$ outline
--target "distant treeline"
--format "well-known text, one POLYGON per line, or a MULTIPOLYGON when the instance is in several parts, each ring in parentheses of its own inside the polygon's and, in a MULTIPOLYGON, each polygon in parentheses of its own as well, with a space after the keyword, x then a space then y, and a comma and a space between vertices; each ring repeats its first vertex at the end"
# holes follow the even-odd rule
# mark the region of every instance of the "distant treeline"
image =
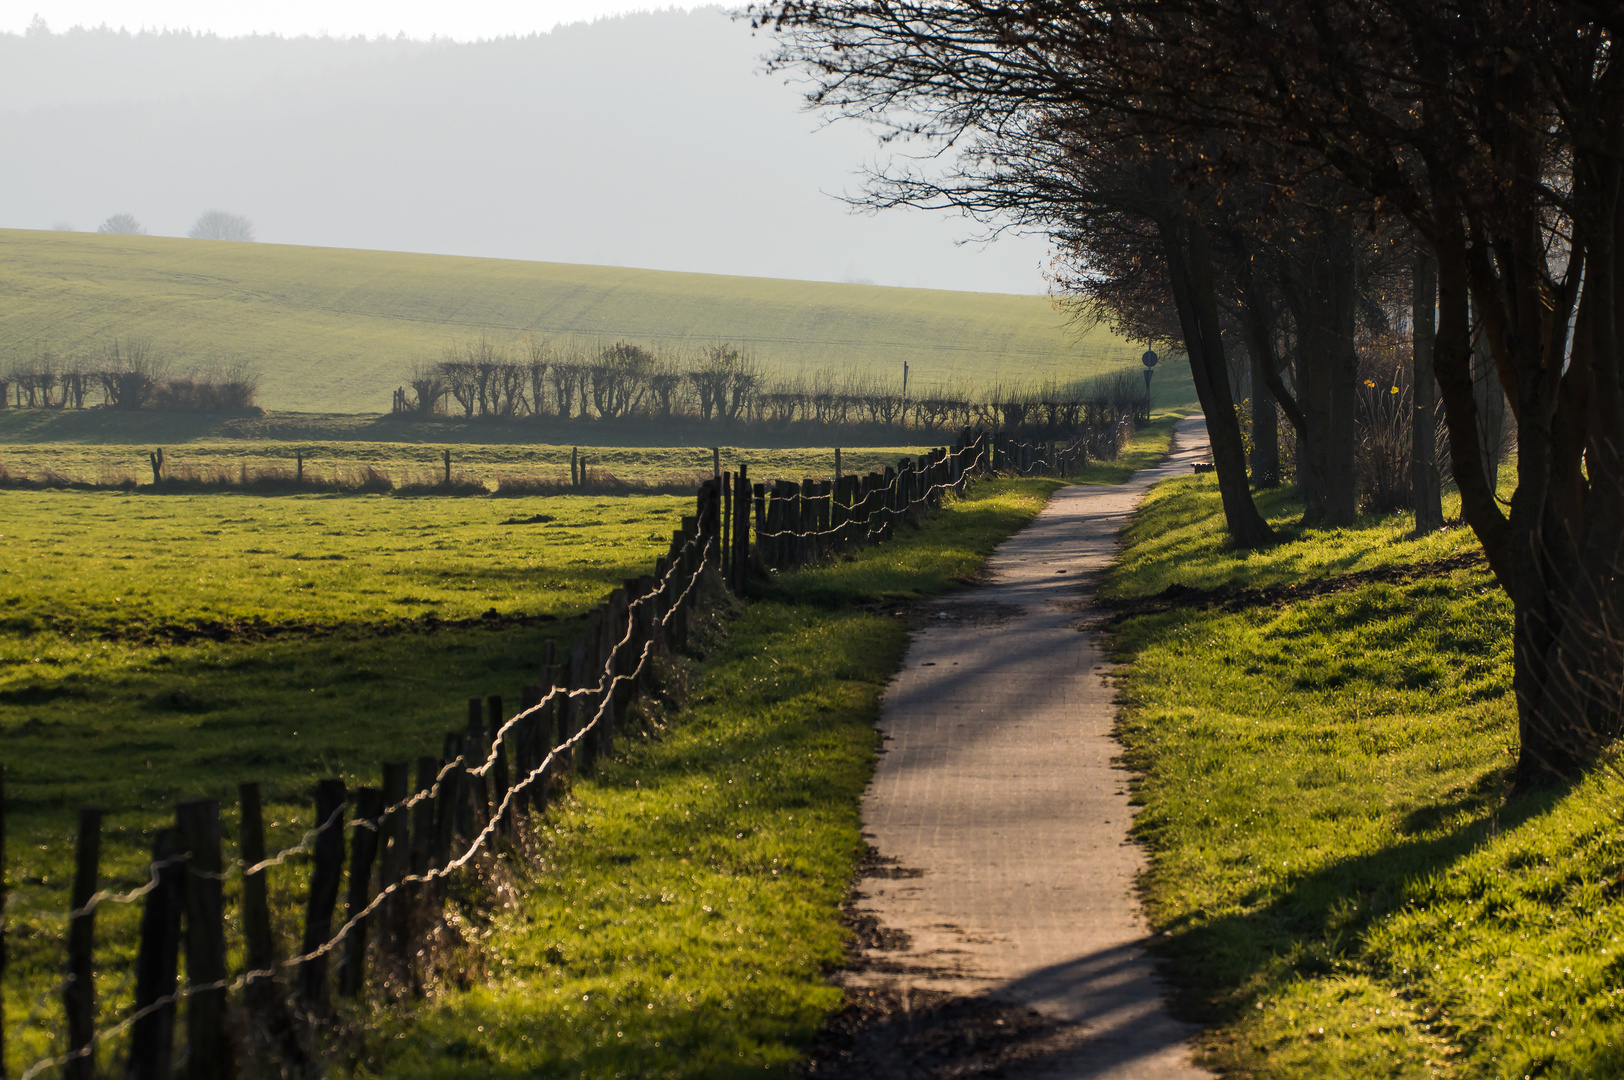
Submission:
POLYGON ((146 339, 130 338, 122 341, 115 339, 94 356, 59 355, 48 348, 38 349, 32 357, 0 365, 0 408, 81 409, 100 406, 122 411, 152 410, 176 412, 237 413, 255 411, 259 376, 253 365, 239 357, 228 357, 183 371, 175 370, 146 339))
POLYGON ((1148 420, 1152 398, 1142 371, 1135 367, 1072 383, 1051 382, 1030 386, 995 384, 979 390, 912 389, 900 375, 890 379, 865 370, 773 376, 749 353, 724 342, 682 355, 621 341, 597 347, 559 346, 529 338, 514 348, 481 339, 444 352, 439 360, 414 364, 404 385, 396 389, 391 412, 401 417, 428 420, 449 416, 472 419, 630 422, 738 428, 882 429, 931 433, 975 426, 1057 435, 1109 424, 1124 414, 1148 420))

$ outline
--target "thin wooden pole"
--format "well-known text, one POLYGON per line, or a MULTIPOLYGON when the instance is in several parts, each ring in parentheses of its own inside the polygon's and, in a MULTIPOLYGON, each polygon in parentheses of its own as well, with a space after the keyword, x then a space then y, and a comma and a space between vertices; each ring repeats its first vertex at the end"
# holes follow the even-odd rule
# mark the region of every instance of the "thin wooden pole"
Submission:
POLYGON ((93 945, 94 909, 89 905, 96 891, 103 810, 96 806, 84 806, 79 810, 78 835, 75 853, 75 871, 70 898, 72 917, 69 922, 67 980, 63 990, 63 1002, 66 1015, 69 1053, 75 1055, 65 1064, 63 1075, 69 1080, 93 1080, 95 1073, 93 1034, 95 1007, 93 972, 93 945))
POLYGON ((191 1080, 225 1080, 233 1074, 229 1044, 225 1032, 227 967, 225 950, 220 815, 219 802, 210 798, 182 801, 176 807, 178 829, 188 853, 185 893, 186 926, 185 939, 188 992, 186 1012, 188 1043, 187 1077, 191 1080))
MULTIPOLYGON (((138 1013, 160 1000, 173 996, 176 991, 184 890, 185 867, 179 861, 156 870, 157 884, 144 899, 139 952, 137 960, 134 1010, 138 1013)), ((141 1017, 133 1024, 127 1073, 128 1080, 173 1080, 173 1033, 176 1008, 172 1000, 141 1017)), ((153 863, 163 864, 185 852, 178 828, 163 828, 155 835, 152 851, 153 863)))
POLYGON ((346 934, 338 975, 340 993, 346 997, 358 997, 364 986, 368 919, 358 917, 371 899, 371 871, 378 851, 384 805, 383 791, 377 787, 363 786, 357 789, 357 819, 353 829, 353 834, 345 916, 351 925, 346 934))
MULTIPOLYGON (((315 823, 321 830, 314 843, 313 856, 302 953, 310 953, 325 944, 330 936, 332 915, 337 902, 341 882, 344 847, 344 824, 342 813, 346 800, 346 790, 342 779, 324 779, 317 783, 315 802, 315 823)), ((328 1003, 327 975, 328 956, 324 953, 305 962, 300 972, 300 997, 308 1010, 325 1013, 328 1003)))
MULTIPOLYGON (((275 964, 274 941, 269 911, 265 869, 250 873, 248 869, 264 861, 266 857, 260 783, 256 782, 239 783, 240 820, 239 825, 239 850, 245 868, 241 896, 241 914, 245 943, 245 964, 250 971, 271 969, 275 964)), ((267 977, 251 980, 245 986, 244 998, 249 1008, 262 1022, 268 1019, 265 1013, 277 995, 274 979, 267 977)))
MULTIPOLYGON (((512 739, 504 738, 498 746, 497 737, 505 718, 504 704, 502 695, 489 695, 486 700, 487 720, 489 734, 486 744, 497 752, 492 772, 491 811, 493 815, 506 798, 510 783, 508 763, 508 747, 512 739)), ((512 807, 503 814, 498 827, 501 834, 506 835, 510 833, 513 818, 512 807)))

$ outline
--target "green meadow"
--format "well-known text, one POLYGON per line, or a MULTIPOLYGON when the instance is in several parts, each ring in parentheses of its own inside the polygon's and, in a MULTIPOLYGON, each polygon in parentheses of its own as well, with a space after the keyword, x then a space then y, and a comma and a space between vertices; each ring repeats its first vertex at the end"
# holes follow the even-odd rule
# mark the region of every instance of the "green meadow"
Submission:
MULTIPOLYGON (((1137 363, 1142 348, 1101 328, 1081 329, 1046 297, 956 292, 445 256, 260 244, 207 243, 174 238, 0 230, 0 339, 10 343, 0 361, 26 360, 40 346, 68 355, 96 355, 113 337, 143 336, 181 367, 233 354, 255 362, 262 371, 260 402, 267 409, 335 413, 384 413, 410 365, 483 334, 502 343, 526 334, 587 344, 625 339, 647 345, 693 348, 724 341, 752 350, 771 371, 854 370, 900 379, 903 362, 911 366, 911 387, 1076 380, 1137 363)), ((1187 365, 1171 360, 1158 371, 1158 403, 1172 408, 1195 400, 1187 365)))
MULTIPOLYGON (((149 838, 178 797, 205 795, 222 800, 228 849, 235 841, 235 783, 261 780, 272 847, 295 843, 310 824, 309 788, 321 776, 375 784, 381 761, 437 751, 444 731, 460 727, 467 697, 499 693, 516 702, 547 640, 570 641, 578 615, 623 578, 647 571, 691 498, 416 499, 381 496, 144 495, 102 491, 0 492, 0 740, 8 772, 10 913, 4 997, 10 1072, 61 1046, 60 1008, 52 991, 61 959, 75 807, 93 801, 105 807, 103 885, 126 889, 141 883, 149 838)), ((843 947, 837 909, 861 850, 856 806, 872 760, 877 701, 907 637, 900 622, 851 610, 855 604, 933 594, 952 585, 1040 508, 1056 480, 990 481, 895 543, 792 576, 744 609, 725 606, 675 678, 687 689, 548 815, 538 864, 511 868, 528 881, 520 902, 477 916, 465 968, 481 975, 409 1009, 375 1000, 345 1015, 344 1068, 382 1075, 530 1075, 723 1075, 736 1068, 794 1071, 803 1043, 840 997, 822 978, 843 947), (471 1042, 465 1020, 504 1024, 514 1035, 471 1042)), ((97 913, 98 1002, 105 1023, 128 1007, 138 905, 106 904, 97 913)), ((307 867, 297 858, 271 875, 273 907, 284 955, 296 940, 307 867)), ((1165 445, 1165 423, 1146 436, 1165 445)))
POLYGON ((1215 593, 1181 593, 1128 611, 1114 630, 1125 709, 1119 724, 1140 805, 1134 832, 1152 852, 1144 893, 1159 952, 1169 960, 1179 1011, 1206 1029, 1198 1038, 1206 1060, 1224 1075, 1261 1078, 1600 1077, 1624 1072, 1624 929, 1621 777, 1610 764, 1569 789, 1506 800, 1516 727, 1511 680, 1511 604, 1480 561, 1471 532, 1459 526, 1414 540, 1408 515, 1366 519, 1353 529, 1297 532, 1301 506, 1286 493, 1264 493, 1260 508, 1293 539, 1264 552, 1239 552, 1225 545, 1217 488, 1211 478, 1190 478, 1155 488, 1127 533, 1125 553, 1102 590, 1122 605, 1155 597, 1171 584, 1215 593))

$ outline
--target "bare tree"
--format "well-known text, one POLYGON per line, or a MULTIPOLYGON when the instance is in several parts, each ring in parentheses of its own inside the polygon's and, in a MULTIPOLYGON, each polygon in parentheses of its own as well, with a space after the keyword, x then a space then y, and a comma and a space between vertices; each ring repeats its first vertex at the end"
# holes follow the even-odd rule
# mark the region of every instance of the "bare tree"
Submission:
POLYGON ((545 339, 539 340, 528 334, 523 339, 525 353, 524 370, 527 382, 529 408, 532 415, 539 416, 545 412, 548 369, 553 360, 553 349, 545 339))
POLYGON ((253 224, 247 217, 220 210, 207 210, 198 218, 188 233, 189 238, 245 242, 253 242, 256 238, 253 224))
POLYGON ((123 235, 147 235, 147 231, 132 214, 125 213, 117 213, 109 217, 97 227, 97 233, 123 235))
POLYGON ((96 373, 109 405, 121 411, 139 410, 150 401, 159 382, 166 374, 166 366, 156 355, 149 340, 138 338, 127 338, 122 344, 115 338, 108 346, 96 373))
POLYGON ((449 384, 441 363, 427 363, 419 361, 412 366, 408 381, 415 395, 414 410, 420 417, 426 418, 435 414, 440 403, 449 394, 449 384))

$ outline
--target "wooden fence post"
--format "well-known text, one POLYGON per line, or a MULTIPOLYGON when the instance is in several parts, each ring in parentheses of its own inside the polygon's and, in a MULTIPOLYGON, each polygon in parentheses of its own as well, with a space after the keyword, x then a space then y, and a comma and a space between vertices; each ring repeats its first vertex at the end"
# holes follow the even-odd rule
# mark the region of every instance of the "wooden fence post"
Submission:
MULTIPOLYGON (((382 798, 387 809, 382 820, 379 836, 379 889, 383 890, 399 884, 408 873, 410 844, 409 813, 400 805, 407 799, 410 782, 410 767, 407 761, 385 761, 382 767, 382 798)), ((408 895, 406 890, 397 888, 380 906, 380 947, 391 953, 404 953, 407 940, 407 923, 408 895)))
MULTIPOLYGON (((601 606, 589 613, 583 638, 583 662, 579 689, 586 691, 574 700, 574 716, 572 720, 572 734, 578 734, 586 730, 595 717, 601 699, 602 675, 603 670, 601 649, 602 625, 607 613, 601 606)), ((576 744, 576 760, 578 769, 584 774, 590 774, 596 765, 597 731, 593 730, 587 732, 576 744)))
POLYGON ((463 765, 461 783, 465 796, 458 804, 457 822, 459 835, 470 841, 483 827, 489 816, 488 791, 484 776, 475 774, 474 770, 480 767, 485 759, 483 703, 479 697, 469 697, 467 701, 467 719, 462 741, 463 765))
MULTIPOLYGON (((415 876, 425 874, 429 868, 434 845, 435 798, 422 798, 412 807, 411 820, 411 834, 410 873, 415 876)), ((440 760, 428 754, 416 758, 415 794, 419 795, 432 789, 440 768, 440 760)))
MULTIPOLYGON (((504 737, 498 744, 498 736, 505 718, 502 695, 489 695, 486 700, 489 735, 487 744, 496 755, 491 774, 491 813, 495 815, 506 799, 510 783, 508 760, 508 746, 512 739, 504 737)), ((498 828, 500 834, 506 835, 510 832, 513 819, 513 812, 510 806, 502 815, 498 828)))
MULTIPOLYGON (((346 800, 345 784, 339 779, 318 780, 315 798, 315 823, 320 830, 314 843, 302 952, 307 955, 325 944, 330 936, 332 915, 340 889, 344 848, 344 827, 343 812, 346 800)), ((306 1008, 313 1012, 325 1012, 328 1004, 327 987, 328 958, 326 952, 305 961, 300 972, 300 996, 306 1008)))
POLYGON ((734 509, 733 534, 730 539, 732 551, 730 562, 732 570, 730 584, 735 595, 744 595, 748 572, 750 524, 750 510, 752 489, 748 476, 748 466, 742 463, 737 471, 733 501, 734 509))
MULTIPOLYGON (((583 688, 587 677, 589 659, 586 641, 579 638, 572 644, 566 679, 566 695, 557 714, 558 726, 556 744, 563 745, 571 740, 580 727, 580 715, 586 698, 573 696, 574 692, 583 688)), ((570 773, 575 772, 583 753, 578 744, 573 743, 562 753, 561 768, 570 773)))
POLYGON ((637 579, 637 596, 643 599, 634 612, 635 628, 633 638, 636 645, 636 652, 633 658, 633 665, 642 664, 640 675, 633 685, 634 693, 652 696, 657 683, 653 660, 659 653, 657 627, 657 599, 658 579, 649 575, 637 579), (646 649, 647 659, 642 658, 646 649))
POLYGON ((224 1080, 233 1073, 229 1043, 226 1037, 226 977, 220 813, 218 800, 193 798, 176 804, 177 825, 189 857, 186 864, 185 905, 186 916, 185 943, 187 980, 186 1021, 188 1048, 187 1073, 189 1080, 224 1080))
POLYGON ((451 453, 449 449, 444 449, 443 454, 444 480, 445 485, 449 487, 451 483, 451 453))
POLYGON ((357 819, 354 826, 345 915, 347 922, 352 923, 346 933, 338 974, 339 991, 344 997, 358 997, 364 987, 365 963, 368 918, 358 918, 369 902, 372 865, 378 852, 384 806, 383 792, 378 788, 363 786, 357 789, 357 819))
MULTIPOLYGON (((154 864, 176 861, 155 871, 157 884, 144 898, 139 951, 137 960, 134 1011, 139 1012, 176 993, 185 868, 178 858, 185 851, 177 827, 159 829, 153 840, 152 857, 154 864)), ((127 1073, 128 1080, 172 1080, 173 1038, 175 1003, 170 1001, 136 1020, 132 1028, 127 1073)))
MULTIPOLYGON (((244 868, 240 907, 245 946, 244 967, 246 972, 272 972, 276 964, 274 940, 268 902, 266 879, 268 868, 248 872, 266 859, 261 788, 258 782, 239 783, 239 852, 244 868)), ((244 1001, 251 1020, 290 1056, 298 1056, 298 1047, 274 975, 268 974, 248 979, 244 986, 244 1001)))
POLYGON ((816 516, 815 507, 815 482, 809 478, 803 478, 796 496, 797 535, 796 540, 796 565, 801 566, 809 564, 815 560, 815 538, 811 534, 815 529, 816 516))
POLYGON ((95 1002, 93 972, 93 944, 94 912, 89 903, 96 892, 103 810, 96 806, 82 806, 79 812, 74 876, 70 895, 71 913, 68 934, 67 978, 62 994, 66 1016, 69 1053, 75 1055, 64 1066, 63 1076, 70 1080, 93 1080, 95 1075, 94 1034, 95 1002))
POLYGON ((719 518, 720 530, 719 535, 722 539, 719 568, 725 581, 731 583, 732 573, 731 561, 732 547, 730 542, 732 525, 732 509, 734 489, 734 475, 732 471, 726 471, 720 474, 719 483, 720 511, 719 518))
MULTIPOLYGON (((458 732, 447 732, 443 743, 443 762, 440 770, 444 773, 435 801, 434 844, 431 860, 433 869, 442 869, 448 864, 460 809, 464 803, 463 780, 465 773, 461 760, 463 756, 463 735, 458 732)), ((437 887, 441 892, 444 888, 444 880, 440 879, 437 887)))
POLYGON ((763 540, 763 534, 769 530, 766 499, 766 484, 758 483, 752 485, 756 535, 756 551, 764 561, 769 561, 769 544, 763 540))
MULTIPOLYGON (((537 811, 545 810, 545 790, 547 775, 531 776, 543 761, 549 748, 543 746, 543 733, 548 730, 546 710, 539 709, 524 721, 519 746, 522 758, 517 765, 514 779, 515 785, 528 784, 521 791, 518 805, 532 808, 537 811)), ((541 684, 527 684, 522 688, 521 711, 528 711, 539 706, 546 692, 541 684)))

